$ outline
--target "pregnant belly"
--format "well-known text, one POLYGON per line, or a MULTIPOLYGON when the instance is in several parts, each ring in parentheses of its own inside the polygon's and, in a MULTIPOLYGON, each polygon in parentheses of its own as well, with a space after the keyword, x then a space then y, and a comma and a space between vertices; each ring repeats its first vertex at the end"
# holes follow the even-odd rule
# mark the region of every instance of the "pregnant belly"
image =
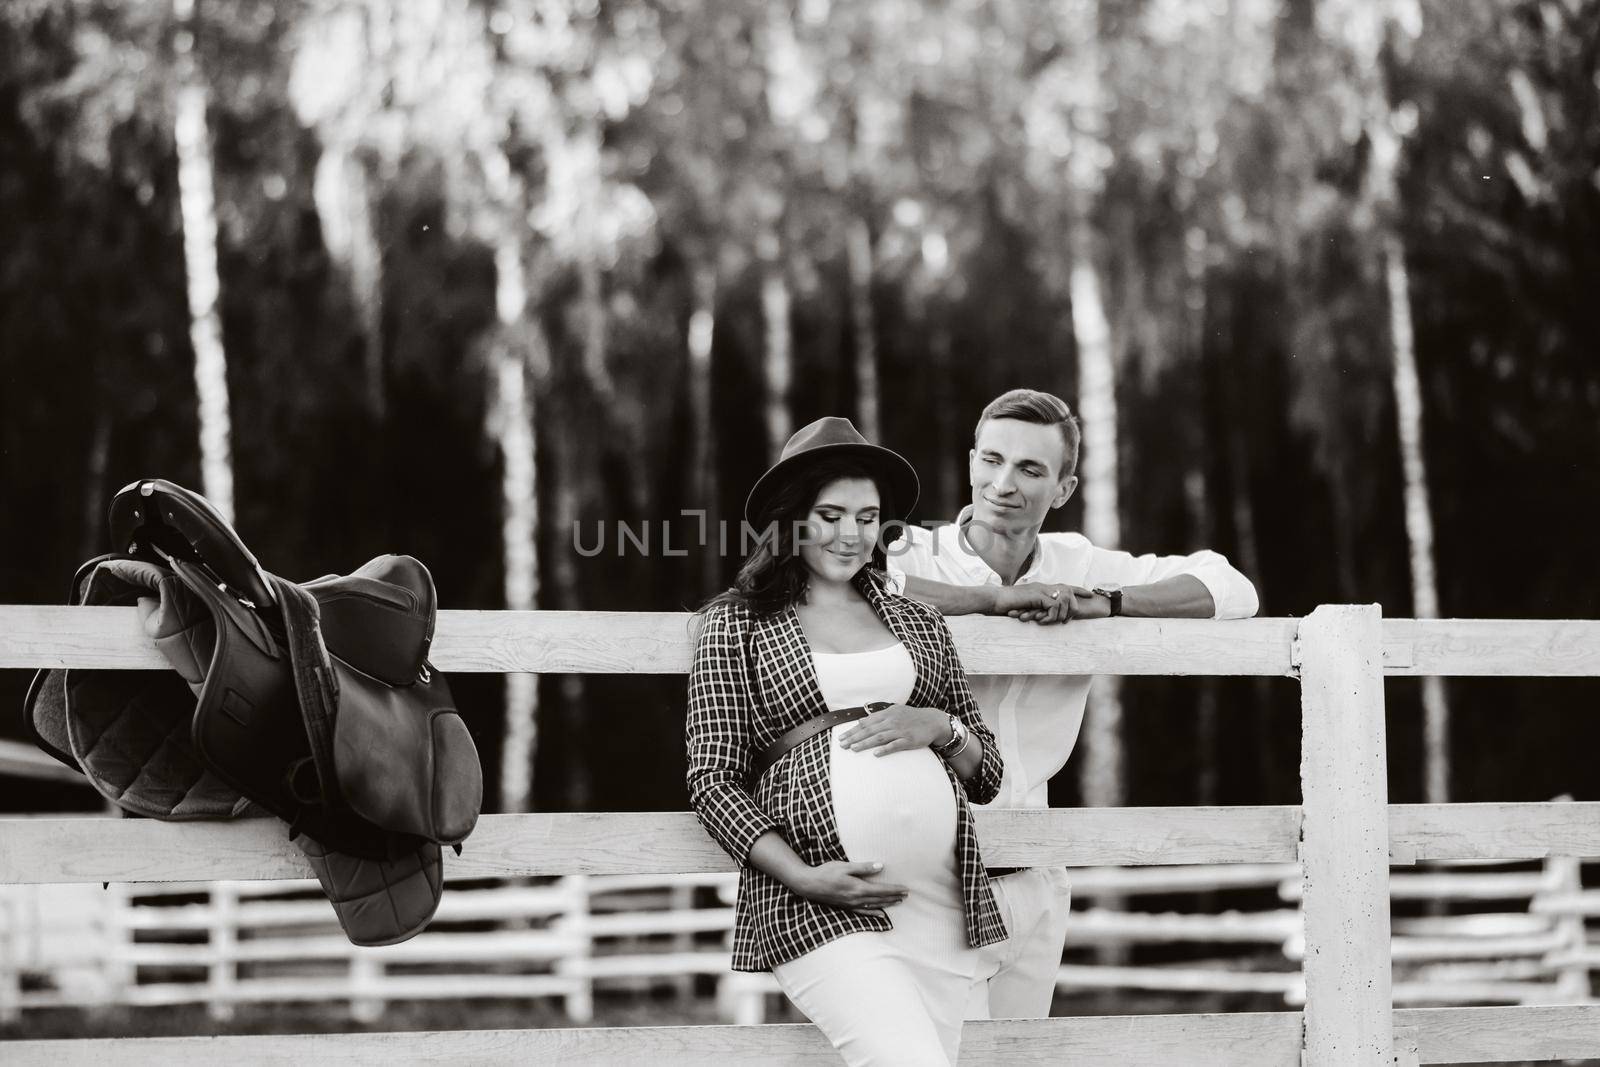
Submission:
POLYGON ((885 876, 900 881, 927 879, 952 888, 956 884, 954 850, 958 809, 953 789, 939 757, 928 748, 877 757, 870 751, 853 752, 839 746, 838 737, 853 723, 833 728, 831 786, 840 842, 850 860, 883 862, 885 876))

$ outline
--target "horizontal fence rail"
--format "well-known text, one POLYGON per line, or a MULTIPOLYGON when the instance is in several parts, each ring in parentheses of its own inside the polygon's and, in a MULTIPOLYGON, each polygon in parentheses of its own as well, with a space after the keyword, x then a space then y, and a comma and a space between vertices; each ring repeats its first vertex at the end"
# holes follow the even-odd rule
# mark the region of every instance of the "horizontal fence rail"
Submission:
MULTIPOLYGON (((451 1031, 239 1037, 208 1037, 16 1042, 5 1045, 6 1061, 15 1067, 101 1067, 104 1063, 157 1065, 242 1062, 300 1067, 304 1063, 389 1063, 442 1060, 480 1064, 552 1063, 590 1065, 643 1062, 690 1067, 722 1062, 834 1066, 840 1059, 819 1032, 809 1025, 767 1025, 451 1031)), ((1296 1065, 1301 1062, 1302 1016, 1297 1012, 1125 1016, 970 1022, 963 1030, 962 1060, 977 1063, 1137 1067, 1232 1065, 1296 1065)), ((1397 1063, 1461 1063, 1580 1059, 1600 1046, 1600 1005, 1396 1009, 1397 1063)))
MULTIPOLYGON (((250 880, 312 877, 310 869, 278 819, 178 823, 85 817, 0 818, 0 882, 20 884, 105 881, 154 882, 227 879, 250 880)), ((994 865, 1128 866, 1295 862, 1299 857, 1302 809, 1296 806, 1087 809, 974 809, 986 861, 994 865)), ((734 863, 708 838, 691 812, 567 813, 483 816, 460 856, 445 852, 448 878, 589 874, 667 874, 731 871, 734 863)), ((1600 802, 1389 806, 1389 856, 1394 863, 1486 859, 1540 859, 1551 855, 1600 857, 1600 802)))
MULTIPOLYGON (((967 616, 949 619, 965 668, 972 674, 1295 675, 1300 661, 1294 638, 1301 619, 1257 619, 1228 621, 1120 619, 1060 627, 1023 626, 1006 619, 967 616)), ((441 610, 431 660, 443 671, 477 673, 684 674, 690 666, 692 616, 687 613, 441 610)), ((1574 621, 1389 619, 1382 622, 1383 672, 1392 676, 1600 676, 1600 621, 1574 621)), ((168 664, 143 636, 133 607, 0 606, 0 669, 46 667, 168 669, 168 664)))

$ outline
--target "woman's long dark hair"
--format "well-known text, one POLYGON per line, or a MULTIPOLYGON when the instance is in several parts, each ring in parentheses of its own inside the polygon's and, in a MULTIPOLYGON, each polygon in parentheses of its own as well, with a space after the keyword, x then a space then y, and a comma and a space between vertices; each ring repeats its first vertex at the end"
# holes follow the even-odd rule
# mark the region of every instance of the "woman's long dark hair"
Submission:
MULTIPOLYGON (((701 614, 722 605, 741 606, 759 615, 772 614, 804 599, 810 575, 796 545, 796 531, 807 517, 821 489, 840 478, 868 478, 877 486, 881 504, 880 517, 894 514, 884 479, 868 464, 851 457, 820 458, 799 468, 794 477, 775 491, 761 514, 753 516, 755 532, 761 539, 739 569, 734 586, 713 597, 700 609, 701 614)), ((867 567, 883 570, 887 564, 882 537, 884 519, 880 518, 879 534, 867 567)))

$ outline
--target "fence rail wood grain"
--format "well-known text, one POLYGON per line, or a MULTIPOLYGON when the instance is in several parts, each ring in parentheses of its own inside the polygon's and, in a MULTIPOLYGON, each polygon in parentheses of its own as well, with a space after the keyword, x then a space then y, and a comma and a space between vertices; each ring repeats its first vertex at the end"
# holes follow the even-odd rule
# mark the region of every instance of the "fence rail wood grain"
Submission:
MULTIPOLYGON (((277 821, 177 823, 99 818, 32 817, 0 819, 0 882, 22 884, 116 881, 151 882, 309 878, 311 870, 277 821)), ((1072 866, 1294 863, 1298 858, 1302 811, 1299 806, 975 810, 987 862, 1000 866, 1025 863, 1072 866)), ((733 871, 735 865, 706 836, 691 812, 657 813, 561 813, 484 816, 459 857, 446 853, 447 872, 451 878, 583 874, 695 874, 733 871)), ((1485 859, 1538 859, 1553 855, 1600 857, 1600 801, 1559 804, 1388 805, 1391 863, 1485 859)))
MULTIPOLYGON (((6 1044, 7 1061, 15 1067, 99 1067, 110 1062, 131 1067, 238 1062, 295 1067, 305 1063, 378 1064, 424 1060, 450 1060, 488 1065, 545 1062, 579 1065, 648 1062, 659 1067, 702 1067, 709 1062, 754 1062, 795 1065, 837 1065, 838 1057, 814 1026, 792 1025, 581 1028, 549 1030, 493 1030, 263 1036, 23 1041, 6 1044)), ((1175 1062, 1196 1067, 1244 1063, 1293 1067, 1301 1062, 1301 1014, 1297 1012, 1088 1017, 970 1022, 963 1034, 963 1056, 980 1063, 1059 1065, 1069 1048, 1073 1067, 1168 1067, 1175 1062)), ((1600 1005, 1395 1009, 1395 1026, 1415 1040, 1420 1064, 1579 1060, 1600 1046, 1600 1005)))

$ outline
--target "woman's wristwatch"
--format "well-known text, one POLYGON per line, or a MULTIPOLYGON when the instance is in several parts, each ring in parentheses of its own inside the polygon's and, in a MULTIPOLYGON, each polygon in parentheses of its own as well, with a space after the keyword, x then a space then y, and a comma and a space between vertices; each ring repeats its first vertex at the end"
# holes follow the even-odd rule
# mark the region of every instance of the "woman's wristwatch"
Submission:
POLYGON ((934 747, 934 751, 942 758, 948 760, 957 756, 965 749, 969 739, 969 733, 966 727, 956 715, 949 713, 948 718, 951 726, 952 734, 951 738, 948 742, 934 747))

